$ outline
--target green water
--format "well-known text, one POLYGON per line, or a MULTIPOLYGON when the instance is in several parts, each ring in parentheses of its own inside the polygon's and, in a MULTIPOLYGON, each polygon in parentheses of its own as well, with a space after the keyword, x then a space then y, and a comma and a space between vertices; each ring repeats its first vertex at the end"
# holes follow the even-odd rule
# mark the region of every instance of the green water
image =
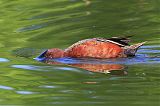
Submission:
POLYGON ((90 106, 98 106, 102 105, 107 106, 160 106, 160 25, 160 13, 159 0, 0 0, 0 49, 0 78, 1 76, 0 85, 0 105, 15 105, 34 106, 45 105, 43 106, 52 105, 77 106, 81 105, 90 106), (133 43, 144 41, 148 41, 146 45, 139 50, 135 58, 130 58, 119 60, 109 60, 105 61, 95 60, 83 60, 69 59, 55 60, 65 63, 60 65, 42 63, 32 59, 37 56, 39 53, 48 48, 57 47, 63 49, 80 40, 88 38, 97 37, 128 36, 132 35, 133 43), (75 67, 73 64, 96 64, 109 64, 106 62, 111 62, 111 64, 119 64, 125 67, 121 70, 109 73, 94 73, 80 67, 75 67))

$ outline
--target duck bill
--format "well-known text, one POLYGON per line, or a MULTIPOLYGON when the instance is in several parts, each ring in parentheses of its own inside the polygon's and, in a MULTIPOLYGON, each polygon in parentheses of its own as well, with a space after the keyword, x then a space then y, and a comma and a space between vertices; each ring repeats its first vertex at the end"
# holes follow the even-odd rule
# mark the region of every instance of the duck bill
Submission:
POLYGON ((44 61, 46 57, 45 56, 48 50, 45 50, 45 51, 40 54, 40 55, 33 59, 40 61, 44 61))

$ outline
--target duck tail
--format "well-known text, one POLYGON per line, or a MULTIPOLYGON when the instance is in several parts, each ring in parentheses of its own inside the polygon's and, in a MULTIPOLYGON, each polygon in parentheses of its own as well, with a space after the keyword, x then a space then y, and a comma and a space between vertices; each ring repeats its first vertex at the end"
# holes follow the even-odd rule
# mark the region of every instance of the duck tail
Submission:
POLYGON ((142 42, 140 43, 134 44, 129 46, 125 46, 124 49, 124 54, 127 56, 135 56, 136 53, 139 47, 140 47, 147 42, 142 42))
POLYGON ((131 46, 128 47, 132 49, 136 49, 136 50, 147 42, 146 40, 145 42, 143 42, 131 45, 131 46))

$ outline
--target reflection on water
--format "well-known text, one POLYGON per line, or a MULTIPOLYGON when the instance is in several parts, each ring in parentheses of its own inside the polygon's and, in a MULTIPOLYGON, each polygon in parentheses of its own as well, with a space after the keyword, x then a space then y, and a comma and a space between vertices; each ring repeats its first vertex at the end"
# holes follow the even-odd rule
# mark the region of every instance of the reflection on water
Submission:
MULTIPOLYGON (((89 63, 81 63, 73 64, 75 63, 70 64, 66 64, 66 62, 65 65, 66 65, 74 67, 83 69, 93 72, 105 73, 109 73, 114 70, 123 70, 124 68, 124 66, 123 65, 115 64, 92 64, 88 62, 89 63)), ((48 60, 43 62, 45 62, 45 63, 54 65, 57 64, 55 65, 60 64, 64 64, 64 63, 62 63, 58 62, 51 60, 53 61, 48 60)))

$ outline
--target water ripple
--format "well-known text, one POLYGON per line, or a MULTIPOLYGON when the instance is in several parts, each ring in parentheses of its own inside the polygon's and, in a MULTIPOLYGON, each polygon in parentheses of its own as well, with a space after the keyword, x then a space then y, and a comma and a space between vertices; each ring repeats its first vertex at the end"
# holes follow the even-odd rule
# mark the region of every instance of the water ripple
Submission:
POLYGON ((14 88, 8 86, 0 85, 0 89, 9 90, 13 90, 14 88))
POLYGON ((27 26, 19 29, 18 28, 16 32, 22 32, 35 30, 40 29, 46 26, 46 24, 39 24, 35 25, 27 26))
POLYGON ((28 70, 41 71, 45 72, 48 71, 58 70, 58 71, 60 70, 65 71, 63 70, 67 71, 66 70, 68 71, 81 72, 81 71, 75 68, 62 66, 53 66, 55 67, 51 66, 42 66, 28 65, 13 65, 10 67, 24 69, 28 70))
POLYGON ((9 60, 4 58, 0 58, 0 62, 9 62, 9 60))
POLYGON ((37 92, 25 91, 16 91, 16 93, 25 95, 34 94, 37 92))
POLYGON ((42 88, 58 88, 56 86, 46 85, 43 85, 38 87, 42 88))

